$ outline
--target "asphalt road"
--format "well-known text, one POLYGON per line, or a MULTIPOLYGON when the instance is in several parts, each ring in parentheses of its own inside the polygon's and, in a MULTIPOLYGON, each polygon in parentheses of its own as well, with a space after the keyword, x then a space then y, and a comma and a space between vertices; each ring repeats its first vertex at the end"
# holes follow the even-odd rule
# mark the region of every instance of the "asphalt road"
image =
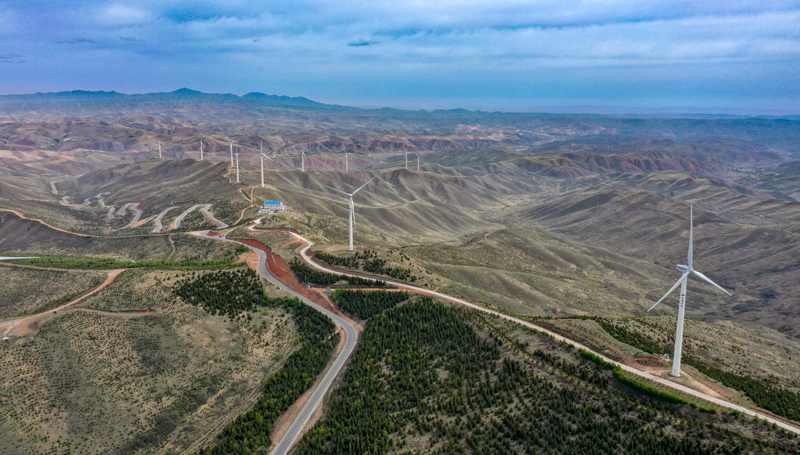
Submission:
POLYGON ((212 206, 212 204, 198 204, 193 206, 179 215, 173 222, 172 229, 178 229, 184 218, 190 213, 194 210, 200 207, 203 207, 203 214, 208 218, 215 224, 217 224, 219 229, 227 228, 228 225, 215 217, 209 210, 212 206))
MULTIPOLYGON (((720 406, 734 410, 769 422, 796 434, 800 435, 800 428, 756 411, 703 393, 661 377, 647 373, 608 358, 579 343, 526 321, 495 311, 471 303, 451 296, 427 289, 403 283, 379 278, 387 283, 401 288, 423 293, 456 303, 515 322, 551 336, 558 340, 574 345, 577 349, 583 349, 593 353, 609 363, 620 366, 625 371, 644 378, 657 382, 662 385, 702 399, 720 406)), ((314 243, 298 234, 291 233, 297 238, 305 242, 306 246, 300 251, 302 257, 309 265, 318 270, 331 273, 355 276, 365 276, 362 274, 358 275, 328 268, 314 262, 306 252, 314 243)))
POLYGON ((170 211, 174 209, 179 208, 178 206, 174 206, 166 209, 159 213, 155 220, 155 222, 156 228, 151 232, 155 233, 159 233, 163 230, 162 221, 163 217, 170 211))
POLYGON ((266 266, 267 256, 265 252, 236 241, 221 237, 209 236, 208 231, 200 235, 210 239, 236 243, 247 246, 259 256, 258 270, 261 275, 290 294, 329 317, 336 325, 345 331, 345 343, 343 348, 336 358, 334 362, 308 400, 285 434, 272 451, 271 455, 286 455, 302 433, 310 418, 321 404, 324 397, 329 390, 335 378, 341 371, 345 363, 355 349, 358 339, 356 329, 350 322, 313 302, 283 284, 270 274, 266 266))

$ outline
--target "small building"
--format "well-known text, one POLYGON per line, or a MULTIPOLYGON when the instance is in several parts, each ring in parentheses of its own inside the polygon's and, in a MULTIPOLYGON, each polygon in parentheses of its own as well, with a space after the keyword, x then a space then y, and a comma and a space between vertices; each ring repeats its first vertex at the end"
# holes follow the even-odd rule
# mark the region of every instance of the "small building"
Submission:
POLYGON ((259 213, 268 213, 281 212, 285 211, 285 205, 280 201, 265 201, 263 207, 259 211, 259 213))

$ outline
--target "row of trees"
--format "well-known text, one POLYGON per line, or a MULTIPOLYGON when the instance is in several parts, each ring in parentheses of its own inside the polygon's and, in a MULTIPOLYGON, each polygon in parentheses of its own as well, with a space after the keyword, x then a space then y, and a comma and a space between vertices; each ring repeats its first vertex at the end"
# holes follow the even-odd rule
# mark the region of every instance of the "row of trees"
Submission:
POLYGON ((338 289, 333 292, 331 296, 336 304, 344 310, 363 319, 367 319, 385 310, 393 307, 409 298, 408 292, 402 291, 370 291, 338 289))
MULTIPOLYGON (((505 349, 506 342, 485 327, 493 323, 465 310, 448 306, 425 298, 385 310, 367 321, 362 341, 340 385, 333 394, 328 415, 306 434, 296 452, 301 455, 350 454, 521 454, 725 454, 761 451, 759 444, 718 425, 719 421, 686 406, 650 399, 617 382, 606 368, 542 335, 537 342, 553 357, 513 355, 514 349, 505 349), (576 364, 575 375, 555 371, 569 369, 576 364), (581 379, 580 369, 595 373, 581 379), (595 380, 601 374, 605 381, 595 380)), ((795 442, 783 435, 780 444, 768 449, 800 454, 795 442)), ((734 427, 757 424, 742 418, 734 427)))
POLYGON ((269 304, 279 304, 291 309, 299 329, 300 348, 290 355, 283 367, 264 382, 264 392, 252 410, 241 415, 221 432, 216 445, 200 450, 199 455, 228 455, 265 453, 272 442, 270 436, 275 422, 304 392, 310 388, 329 360, 340 336, 334 333, 334 325, 327 317, 295 298, 278 300, 273 300, 269 304))
POLYGON ((341 281, 347 281, 350 285, 361 286, 371 286, 382 287, 386 285, 384 281, 344 275, 340 275, 319 271, 309 266, 298 258, 296 257, 289 262, 289 266, 301 282, 306 283, 310 283, 324 285, 332 285, 341 281))
POLYGON ((387 260, 378 258, 377 253, 373 250, 367 250, 362 253, 358 253, 348 256, 339 256, 322 252, 316 254, 315 257, 332 266, 339 266, 355 270, 360 270, 363 260, 363 270, 370 273, 385 275, 389 276, 398 280, 407 281, 415 281, 418 279, 411 270, 401 267, 387 267, 387 260))

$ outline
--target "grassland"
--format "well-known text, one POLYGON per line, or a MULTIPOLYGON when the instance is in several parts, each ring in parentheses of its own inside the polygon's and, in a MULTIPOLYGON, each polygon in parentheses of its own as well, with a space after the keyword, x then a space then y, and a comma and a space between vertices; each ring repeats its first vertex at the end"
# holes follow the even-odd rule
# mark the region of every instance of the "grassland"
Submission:
POLYGON ((0 319, 6 319, 27 314, 34 314, 63 304, 99 286, 105 280, 105 274, 101 272, 80 271, 45 270, 4 265, 0 267, 3 283, 0 289, 0 319))
POLYGON ((251 406, 260 394, 263 380, 277 369, 293 348, 297 330, 290 315, 282 308, 260 308, 248 313, 248 317, 233 319, 210 315, 200 308, 184 303, 172 293, 173 284, 182 276, 190 276, 180 272, 134 270, 123 273, 112 285, 81 304, 93 310, 67 310, 42 323, 37 334, 0 344, 0 357, 5 368, 0 373, 0 426, 5 453, 149 453, 156 447, 181 451, 191 448, 195 450, 212 441, 223 427, 251 406), (156 310, 145 314, 130 310, 156 310))

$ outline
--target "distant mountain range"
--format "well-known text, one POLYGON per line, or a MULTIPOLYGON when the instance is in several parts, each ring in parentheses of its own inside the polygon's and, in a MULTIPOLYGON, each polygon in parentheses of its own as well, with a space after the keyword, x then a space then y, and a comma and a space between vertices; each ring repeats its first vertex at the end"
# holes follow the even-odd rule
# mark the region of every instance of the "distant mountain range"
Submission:
POLYGON ((0 95, 0 103, 6 103, 40 101, 107 101, 184 100, 189 100, 226 101, 230 100, 245 101, 253 101, 265 104, 279 106, 303 106, 337 108, 343 107, 315 102, 304 97, 291 97, 254 92, 241 96, 230 94, 218 94, 206 93, 186 88, 182 88, 171 92, 163 92, 140 94, 125 94, 114 91, 92 91, 76 90, 72 91, 11 95, 0 95))

